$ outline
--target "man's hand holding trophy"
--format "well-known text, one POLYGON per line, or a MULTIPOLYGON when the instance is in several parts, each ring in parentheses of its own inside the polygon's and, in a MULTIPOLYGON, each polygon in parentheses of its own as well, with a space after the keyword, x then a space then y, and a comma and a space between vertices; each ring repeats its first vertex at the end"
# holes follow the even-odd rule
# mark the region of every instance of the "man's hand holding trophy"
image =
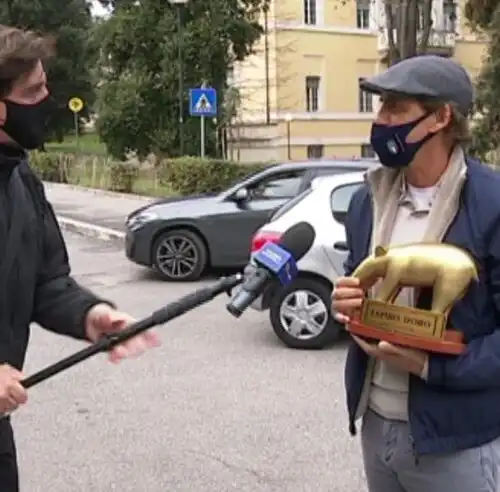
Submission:
POLYGON ((459 355, 465 348, 462 333, 448 326, 448 316, 453 305, 465 295, 471 283, 479 278, 474 259, 465 251, 450 244, 418 243, 386 248, 380 246, 376 247, 373 254, 360 263, 351 276, 338 279, 332 297, 332 307, 337 320, 345 324, 347 330, 361 347, 370 355, 389 360, 400 359, 395 361, 405 369, 420 376, 425 370, 428 352, 459 355), (393 303, 403 287, 415 288, 415 299, 422 299, 426 289, 429 305, 414 307, 397 305, 393 303))

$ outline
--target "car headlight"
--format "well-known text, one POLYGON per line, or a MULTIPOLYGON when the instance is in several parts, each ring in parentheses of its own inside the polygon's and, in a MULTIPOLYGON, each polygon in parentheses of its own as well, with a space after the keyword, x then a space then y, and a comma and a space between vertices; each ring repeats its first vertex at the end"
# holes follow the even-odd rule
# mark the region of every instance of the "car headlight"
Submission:
POLYGON ((134 231, 142 227, 146 223, 158 219, 158 215, 153 212, 142 212, 128 219, 127 220, 126 225, 129 230, 134 231))

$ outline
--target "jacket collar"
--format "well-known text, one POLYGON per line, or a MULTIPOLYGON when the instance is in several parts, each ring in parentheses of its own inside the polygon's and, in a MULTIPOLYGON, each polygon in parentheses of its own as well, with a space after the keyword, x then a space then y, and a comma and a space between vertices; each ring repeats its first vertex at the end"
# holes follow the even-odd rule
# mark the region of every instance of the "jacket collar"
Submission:
POLYGON ((15 168, 20 164, 27 159, 27 154, 25 150, 20 148, 5 144, 0 144, 0 181, 3 181, 9 178, 15 168))

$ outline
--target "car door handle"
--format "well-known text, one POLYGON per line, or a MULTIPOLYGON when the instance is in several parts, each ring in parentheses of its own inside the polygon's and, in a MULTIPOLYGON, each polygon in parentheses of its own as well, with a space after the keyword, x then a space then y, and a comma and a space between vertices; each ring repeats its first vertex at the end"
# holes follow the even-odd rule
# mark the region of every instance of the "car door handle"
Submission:
POLYGON ((348 251, 348 247, 347 243, 343 241, 338 241, 340 242, 335 242, 333 246, 334 248, 334 249, 342 251, 348 251))

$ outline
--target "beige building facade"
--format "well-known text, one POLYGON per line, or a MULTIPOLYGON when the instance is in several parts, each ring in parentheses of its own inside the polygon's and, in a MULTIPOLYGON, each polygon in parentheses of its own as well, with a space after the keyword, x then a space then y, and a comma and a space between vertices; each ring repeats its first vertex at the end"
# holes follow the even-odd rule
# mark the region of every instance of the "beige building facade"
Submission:
MULTIPOLYGON (((229 132, 228 145, 230 157, 245 162, 299 160, 314 158, 371 156, 372 152, 369 143, 369 128, 377 108, 378 98, 359 91, 358 79, 378 73, 386 68, 387 38, 382 0, 362 0, 346 2, 339 0, 274 0, 267 15, 261 19, 266 32, 257 46, 255 54, 235 67, 231 83, 239 92, 240 102, 229 132)), ((452 0, 433 0, 433 26, 430 38, 430 51, 445 56, 450 56, 462 63, 473 78, 478 74, 486 47, 486 43, 470 33, 461 15, 462 6, 454 4, 452 0)))

